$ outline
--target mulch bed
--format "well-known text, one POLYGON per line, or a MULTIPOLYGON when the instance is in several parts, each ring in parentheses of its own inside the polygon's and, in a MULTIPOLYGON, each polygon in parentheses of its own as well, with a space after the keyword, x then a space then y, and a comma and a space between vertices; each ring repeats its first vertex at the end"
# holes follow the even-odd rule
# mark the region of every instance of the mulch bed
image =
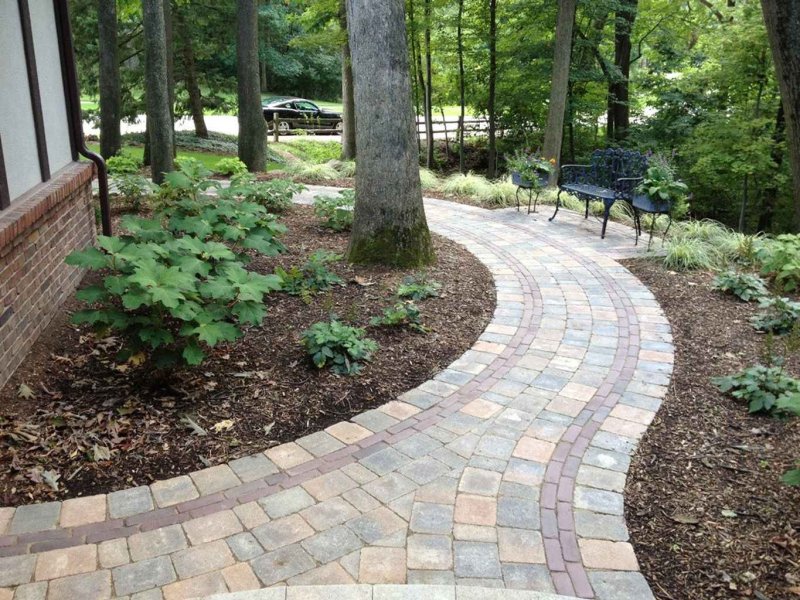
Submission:
MULTIPOLYGON (((488 323, 495 306, 494 285, 489 271, 466 249, 442 237, 433 236, 439 262, 426 270, 428 277, 442 283, 441 296, 419 302, 429 334, 420 334, 405 329, 368 327, 368 333, 381 347, 359 377, 344 377, 313 368, 298 341, 301 332, 315 322, 328 319, 332 312, 348 323, 364 326, 392 302, 393 292, 407 272, 378 267, 353 267, 341 261, 331 267, 347 284, 313 297, 307 305, 300 298, 276 292, 267 297, 269 312, 261 328, 252 328, 239 343, 217 347, 203 365, 164 376, 144 366, 116 365, 113 358, 121 343, 114 339, 100 339, 69 323, 69 314, 82 306, 72 298, 37 342, 23 365, 0 393, 0 505, 13 505, 108 492, 153 482, 260 451, 279 443, 292 440, 391 400, 399 394, 426 381, 471 347, 488 323), (95 447, 111 450, 110 459, 95 461, 95 447), (19 396, 22 384, 30 388, 33 398, 19 396), (57 475, 57 490, 47 483, 57 475)), ((290 228, 283 240, 289 250, 277 258, 257 258, 250 268, 269 274, 278 266, 301 265, 311 253, 321 248, 344 253, 349 235, 321 229, 309 208, 295 206, 281 219, 290 228)))
MULTIPOLYGON (((712 291, 710 273, 674 273, 653 262, 636 260, 625 263, 654 293, 671 322, 676 346, 676 366, 668 396, 640 445, 629 473, 626 491, 626 517, 641 568, 658 599, 730 599, 739 597, 774 600, 800 597, 800 511, 800 492, 781 483, 780 477, 800 456, 800 422, 748 414, 746 404, 722 395, 709 381, 714 376, 728 375, 759 362, 764 355, 766 336, 757 333, 748 322, 758 307, 712 291)), ((800 375, 800 357, 792 356, 786 366, 794 376, 800 375)))

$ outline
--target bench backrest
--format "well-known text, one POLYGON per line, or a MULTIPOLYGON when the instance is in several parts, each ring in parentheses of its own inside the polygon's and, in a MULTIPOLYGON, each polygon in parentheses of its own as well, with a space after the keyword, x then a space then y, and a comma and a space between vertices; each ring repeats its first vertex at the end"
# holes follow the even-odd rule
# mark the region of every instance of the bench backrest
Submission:
POLYGON ((592 154, 590 163, 591 169, 591 178, 592 182, 605 188, 614 189, 616 180, 622 178, 628 178, 643 177, 648 167, 647 157, 638 152, 616 148, 594 150, 592 154))

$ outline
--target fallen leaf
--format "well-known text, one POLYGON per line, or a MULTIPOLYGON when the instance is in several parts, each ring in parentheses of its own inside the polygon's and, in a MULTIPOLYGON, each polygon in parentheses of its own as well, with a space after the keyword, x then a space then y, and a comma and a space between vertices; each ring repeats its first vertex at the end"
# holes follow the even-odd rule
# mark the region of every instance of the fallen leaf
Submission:
POLYGON ((738 517, 738 515, 735 511, 727 509, 725 509, 721 511, 721 515, 724 517, 729 518, 734 518, 738 517))
POLYGON ((41 473, 41 477, 43 481, 49 485, 54 491, 58 491, 59 487, 58 485, 58 481, 61 475, 54 471, 46 470, 41 473))
POLYGON ((275 423, 274 421, 264 427, 264 433, 265 435, 269 435, 269 434, 275 425, 275 423))
POLYGON ((111 450, 107 447, 95 444, 93 447, 93 461, 97 462, 109 460, 111 459, 111 450))
POLYGON ((207 431, 200 426, 194 419, 187 415, 183 415, 181 418, 181 422, 194 432, 194 434, 200 436, 207 436, 207 431))
POLYGON ((18 392, 18 396, 25 399, 33 399, 35 396, 35 394, 31 388, 27 385, 23 383, 19 385, 18 392))
POLYGON ((213 425, 212 429, 217 433, 224 431, 230 430, 234 425, 234 421, 230 419, 227 419, 220 421, 213 425))
POLYGON ((673 521, 684 524, 698 524, 700 521, 698 517, 691 515, 683 513, 675 513, 670 517, 673 521))

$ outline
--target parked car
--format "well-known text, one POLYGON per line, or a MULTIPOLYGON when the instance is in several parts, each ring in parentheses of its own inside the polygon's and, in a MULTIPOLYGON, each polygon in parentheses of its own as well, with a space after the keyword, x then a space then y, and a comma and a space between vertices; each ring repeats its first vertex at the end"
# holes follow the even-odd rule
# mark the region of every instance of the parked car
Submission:
POLYGON ((301 98, 280 97, 268 99, 262 106, 264 117, 271 132, 274 127, 274 113, 278 113, 279 119, 279 131, 288 132, 292 129, 300 129, 333 132, 340 132, 342 128, 342 115, 338 113, 321 108, 311 101, 301 98))

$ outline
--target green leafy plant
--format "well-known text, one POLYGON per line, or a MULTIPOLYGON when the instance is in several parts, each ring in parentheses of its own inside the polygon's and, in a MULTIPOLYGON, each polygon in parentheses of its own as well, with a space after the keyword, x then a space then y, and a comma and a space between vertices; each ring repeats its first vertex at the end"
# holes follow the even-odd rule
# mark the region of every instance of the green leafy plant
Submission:
POLYGON ((309 300, 311 295, 328 289, 335 285, 344 285, 343 280, 328 269, 328 265, 342 259, 342 256, 326 250, 318 250, 311 255, 301 268, 293 267, 287 271, 279 266, 274 270, 281 283, 281 290, 292 295, 302 296, 305 301, 309 300))
POLYGON ((713 281, 712 286, 716 290, 734 295, 743 301, 748 302, 762 298, 768 294, 765 282, 760 278, 752 274, 733 271, 726 271, 717 275, 713 281))
POLYGON ((378 348, 378 344, 373 340, 367 337, 364 329, 345 325, 334 318, 329 322, 317 322, 301 333, 301 342, 317 368, 323 368, 329 365, 332 371, 337 374, 356 375, 363 369, 362 361, 369 361, 378 348))
POLYGON ((533 152, 522 150, 517 150, 512 156, 506 159, 507 166, 510 171, 518 173, 532 187, 536 189, 542 187, 541 178, 545 176, 549 176, 555 169, 556 163, 555 159, 547 159, 542 156, 539 151, 533 152))
POLYGON ((118 154, 118 155, 110 157, 105 161, 109 175, 116 175, 137 174, 141 167, 140 163, 135 159, 125 154, 118 154))
POLYGON ((236 157, 227 157, 219 160, 214 166, 214 172, 221 175, 237 175, 249 172, 248 171, 246 164, 236 157))
POLYGON ((792 291, 800 289, 800 234, 791 235, 787 234, 764 242, 756 253, 756 258, 760 263, 763 274, 773 277, 778 288, 787 291, 792 291))
POLYGON ((159 206, 164 206, 183 199, 196 200, 205 192, 210 189, 219 189, 219 182, 208 179, 212 172, 196 159, 187 157, 179 160, 177 171, 165 173, 163 182, 159 188, 156 199, 159 206))
POLYGON ((682 271, 699 269, 704 270, 710 269, 715 263, 715 257, 713 248, 703 241, 691 239, 679 239, 668 240, 666 246, 666 252, 663 261, 665 266, 669 268, 682 271))
POLYGON ((352 227, 354 213, 353 212, 355 201, 355 192, 352 190, 342 190, 338 196, 318 196, 314 201, 314 211, 315 215, 322 220, 321 226, 338 232, 348 230, 352 227))
POLYGON ((791 332, 797 325, 800 320, 800 302, 796 302, 784 297, 774 297, 770 298, 762 298, 759 302, 762 311, 750 319, 752 324, 759 331, 777 334, 783 334, 791 332))
POLYGON ((688 191, 687 185, 676 178, 674 169, 666 157, 659 155, 655 155, 649 158, 648 168, 637 192, 646 194, 655 202, 670 202, 673 218, 681 218, 687 213, 689 208, 687 203, 688 191))
POLYGON ((286 166, 285 171, 289 174, 301 179, 312 181, 322 181, 339 179, 340 175, 336 169, 325 163, 321 164, 302 162, 304 161, 295 161, 286 166))
POLYGON ((786 406, 792 395, 800 393, 800 380, 787 376, 780 361, 771 366, 757 365, 745 369, 731 376, 713 378, 712 383, 717 386, 720 391, 747 402, 751 413, 762 412, 786 412, 786 406))
POLYGON ((404 277, 396 292, 399 298, 406 298, 415 301, 419 301, 431 297, 437 297, 441 288, 441 284, 433 280, 429 280, 423 275, 412 275, 404 277))
POLYGON ((384 309, 381 317, 373 317, 370 321, 370 325, 375 326, 399 327, 404 326, 420 333, 426 333, 430 330, 421 322, 421 312, 418 306, 412 301, 396 302, 393 306, 384 309))
POLYGON ((113 183, 120 196, 130 203, 134 211, 139 211, 143 202, 154 193, 155 187, 149 179, 143 176, 136 174, 126 174, 113 177, 113 183))
POLYGON ((234 197, 263 206, 269 212, 274 214, 286 212, 291 205, 294 195, 305 190, 305 186, 286 179, 277 179, 259 182, 251 173, 244 173, 233 177, 229 188, 219 191, 223 197, 234 197))

